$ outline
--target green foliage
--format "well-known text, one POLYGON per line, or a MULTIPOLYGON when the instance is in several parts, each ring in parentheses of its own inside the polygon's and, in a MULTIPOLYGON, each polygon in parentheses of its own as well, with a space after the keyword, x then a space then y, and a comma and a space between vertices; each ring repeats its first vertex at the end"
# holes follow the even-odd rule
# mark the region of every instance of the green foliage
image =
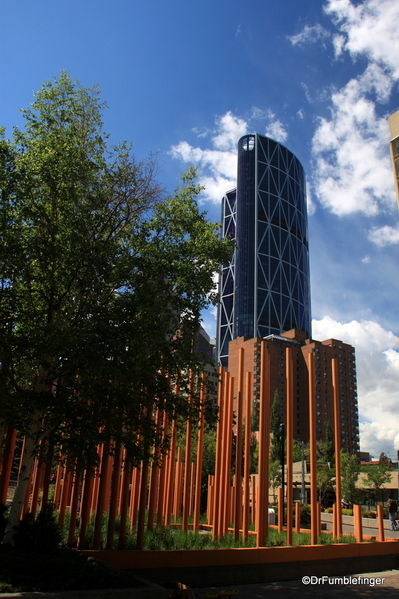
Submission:
POLYGON ((272 461, 277 461, 281 462, 283 439, 282 430, 281 426, 282 422, 280 412, 280 404, 277 391, 276 390, 274 397, 271 409, 270 420, 271 448, 270 457, 272 461))
POLYGON ((380 459, 379 464, 373 465, 364 465, 361 470, 365 473, 364 486, 372 491, 372 495, 376 496, 378 492, 382 489, 383 485, 390 483, 392 477, 392 473, 389 464, 385 461, 380 459))
POLYGON ((202 189, 196 184, 194 169, 183 175, 181 187, 167 198, 156 179, 156 163, 153 157, 137 163, 125 142, 109 150, 102 126, 102 109, 98 88, 86 89, 64 72, 58 78, 43 85, 29 109, 23 111, 25 130, 14 129, 14 140, 0 139, 0 417, 34 439, 35 447, 51 433, 55 446, 62 441, 65 460, 96 463, 95 446, 111 437, 125 444, 132 462, 145 456, 152 442, 160 442, 150 413, 156 406, 174 416, 198 418, 199 401, 198 387, 192 406, 187 400, 188 371, 200 368, 199 359, 192 350, 192 335, 199 328, 201 310, 216 299, 213 276, 230 252, 230 243, 219 238, 218 226, 208 221, 205 213, 199 211, 196 200, 202 189), (178 378, 180 393, 173 392, 178 378))
MULTIPOLYGON (((357 503, 359 499, 359 491, 356 485, 359 476, 360 466, 357 457, 353 454, 351 455, 341 449, 341 493, 344 498, 352 503, 357 503)), ((336 498, 339 500, 342 498, 336 498)), ((350 513, 352 514, 352 509, 350 513)))
POLYGON ((276 492, 277 488, 281 485, 282 480, 281 475, 281 464, 279 460, 272 460, 269 464, 269 476, 270 486, 272 487, 274 498, 274 503, 276 500, 276 492))
POLYGON ((317 446, 316 450, 317 454, 317 460, 321 462, 328 463, 333 466, 335 462, 334 440, 331 425, 329 421, 325 421, 325 437, 324 441, 317 442, 317 446))

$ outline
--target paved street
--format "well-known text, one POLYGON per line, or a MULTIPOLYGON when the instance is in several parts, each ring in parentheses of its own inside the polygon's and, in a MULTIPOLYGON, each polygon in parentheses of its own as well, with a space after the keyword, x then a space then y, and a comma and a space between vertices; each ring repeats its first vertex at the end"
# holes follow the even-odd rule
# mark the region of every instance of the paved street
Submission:
POLYGON ((227 586, 219 587, 197 588, 193 589, 194 595, 197 599, 207 599, 227 597, 237 597, 237 599, 288 599, 300 596, 309 599, 316 599, 323 595, 323 599, 354 597, 365 598, 369 597, 390 598, 397 597, 399 592, 399 570, 383 572, 335 577, 343 580, 341 584, 332 577, 327 577, 323 584, 315 584, 312 579, 308 585, 300 581, 279 582, 271 583, 227 586), (235 594, 228 594, 232 590, 235 594))

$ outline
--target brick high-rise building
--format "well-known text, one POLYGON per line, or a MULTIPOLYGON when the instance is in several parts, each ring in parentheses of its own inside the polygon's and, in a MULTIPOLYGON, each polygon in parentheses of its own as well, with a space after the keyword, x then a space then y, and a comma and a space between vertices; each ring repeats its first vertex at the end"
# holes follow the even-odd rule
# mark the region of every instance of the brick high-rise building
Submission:
MULTIPOLYGON (((266 373, 270 380, 270 403, 272 403, 276 392, 280 400, 282 421, 284 422, 286 389, 286 347, 292 347, 294 371, 293 391, 294 409, 294 437, 307 443, 309 439, 309 387, 308 354, 312 352, 314 356, 314 385, 316 400, 316 428, 317 440, 324 440, 326 423, 328 420, 333 428, 334 416, 332 376, 332 360, 336 357, 338 367, 341 432, 341 447, 352 453, 356 453, 359 449, 358 408, 355 351, 352 346, 335 339, 320 341, 308 339, 303 331, 292 330, 280 335, 271 335, 264 338, 267 353, 270 357, 270 372, 266 373)), ((252 373, 253 388, 252 397, 255 408, 260 400, 260 372, 261 338, 251 338, 239 337, 229 343, 229 363, 227 369, 234 378, 237 386, 238 372, 238 360, 239 350, 243 347, 244 353, 243 371, 252 373)))

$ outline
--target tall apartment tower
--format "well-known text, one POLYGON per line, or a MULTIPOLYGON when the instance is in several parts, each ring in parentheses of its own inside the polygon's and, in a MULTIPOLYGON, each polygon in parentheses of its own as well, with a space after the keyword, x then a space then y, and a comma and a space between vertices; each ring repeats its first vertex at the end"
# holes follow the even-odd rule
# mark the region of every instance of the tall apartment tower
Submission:
POLYGON ((397 111, 388 117, 388 121, 390 130, 390 135, 391 139, 390 144, 390 149, 391 159, 394 177, 396 195, 398 204, 399 207, 399 111, 397 111))
POLYGON ((221 300, 218 314, 217 347, 218 360, 222 365, 227 366, 229 342, 237 337, 262 338, 294 329, 305 331, 306 338, 311 338, 311 316, 308 235, 305 180, 304 170, 298 159, 284 146, 269 138, 258 134, 251 134, 241 138, 238 143, 237 188, 226 193, 222 201, 222 236, 236 240, 236 247, 229 264, 224 265, 220 279, 220 292, 221 300))

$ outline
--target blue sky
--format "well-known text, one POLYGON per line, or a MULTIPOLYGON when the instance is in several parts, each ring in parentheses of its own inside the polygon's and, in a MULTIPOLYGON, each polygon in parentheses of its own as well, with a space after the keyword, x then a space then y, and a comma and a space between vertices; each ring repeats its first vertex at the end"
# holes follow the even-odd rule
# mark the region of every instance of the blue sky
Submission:
MULTIPOLYGON (((41 84, 65 69, 88 88, 97 82, 109 107, 104 116, 104 127, 113 141, 132 140, 134 153, 139 160, 151 152, 159 152, 162 182, 171 191, 179 182, 179 173, 192 163, 200 168, 201 181, 206 187, 201 204, 213 220, 219 220, 221 194, 235 185, 235 149, 238 138, 249 131, 267 134, 284 144, 299 157, 307 173, 313 322, 313 337, 320 340, 335 337, 356 346, 362 449, 377 455, 383 450, 395 458, 399 445, 399 316, 396 302, 399 295, 399 223, 388 150, 389 134, 386 117, 399 108, 399 38, 396 29, 399 18, 398 0, 287 0, 282 4, 271 0, 253 0, 247 4, 234 0, 149 0, 146 4, 133 0, 38 0, 27 2, 1 1, 2 34, 0 40, 0 123, 11 137, 12 126, 23 124, 18 109, 26 107, 41 84)), ((215 326, 212 311, 204 315, 204 325, 212 336, 215 326)))

